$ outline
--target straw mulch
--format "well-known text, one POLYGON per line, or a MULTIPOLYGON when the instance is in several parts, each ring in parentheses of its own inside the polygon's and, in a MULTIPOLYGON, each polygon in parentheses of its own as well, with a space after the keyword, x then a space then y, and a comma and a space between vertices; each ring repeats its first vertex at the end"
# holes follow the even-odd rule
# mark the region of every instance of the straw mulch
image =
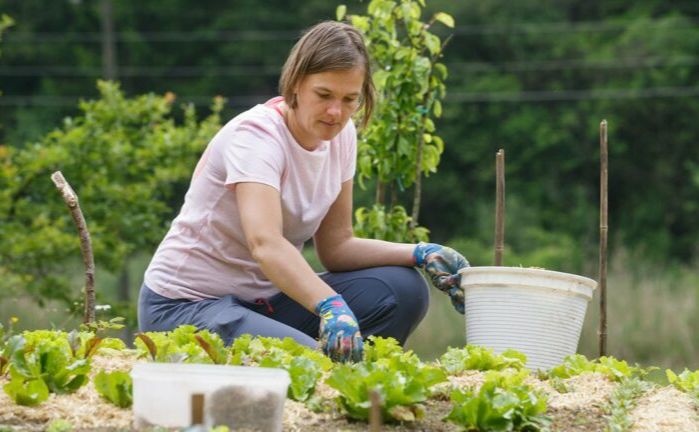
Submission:
MULTIPOLYGON (((127 430, 132 428, 132 415, 130 409, 120 409, 100 399, 91 382, 72 395, 51 395, 48 401, 34 408, 16 405, 4 392, 0 391, 0 428, 34 431, 43 430, 53 421, 60 419, 69 421, 76 430, 113 429, 127 430)), ((615 385, 600 374, 584 374, 576 377, 561 381, 556 387, 564 392, 559 392, 547 382, 531 377, 530 383, 548 395, 548 414, 552 420, 551 431, 577 431, 581 432, 604 431, 607 425, 605 408, 615 385)), ((633 431, 668 432, 672 431, 699 432, 699 422, 696 403, 688 396, 670 387, 652 389, 640 397, 631 417, 634 422, 633 431)), ((442 420, 451 410, 447 395, 450 389, 456 387, 477 389, 482 383, 484 373, 470 371, 459 376, 449 378, 449 383, 441 384, 440 395, 425 403, 425 418, 412 424, 384 425, 383 430, 408 431, 458 431, 458 427, 442 420)), ((295 432, 360 431, 367 431, 367 423, 349 421, 335 408, 323 413, 312 412, 303 404, 287 399, 285 403, 283 430, 295 432)), ((130 370, 134 362, 140 361, 126 355, 108 356, 96 356, 93 361, 93 375, 100 370, 130 370)), ((324 400, 331 400, 338 394, 335 390, 320 384, 316 390, 324 400)), ((0 386, 7 382, 7 378, 0 378, 0 386)))

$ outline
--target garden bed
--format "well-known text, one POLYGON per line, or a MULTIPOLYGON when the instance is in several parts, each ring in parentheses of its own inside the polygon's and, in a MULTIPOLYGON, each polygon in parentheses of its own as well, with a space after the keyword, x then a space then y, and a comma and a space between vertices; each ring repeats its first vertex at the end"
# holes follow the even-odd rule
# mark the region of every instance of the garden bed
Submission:
MULTIPOLYGON (((12 430, 44 430, 55 420, 66 420, 75 430, 99 428, 120 429, 131 429, 133 418, 130 408, 120 409, 99 397, 91 381, 74 393, 61 395, 51 394, 48 400, 36 407, 26 407, 15 404, 4 392, 0 392, 0 428, 12 430)), ((579 375, 552 383, 547 380, 539 380, 533 376, 528 379, 530 384, 548 395, 547 415, 551 418, 551 431, 604 431, 607 427, 608 406, 611 396, 618 384, 597 373, 584 373, 579 375)), ((671 387, 652 387, 636 399, 637 403, 629 414, 634 426, 629 430, 662 432, 667 431, 699 431, 699 426, 697 406, 690 396, 671 387)), ((313 412, 302 403, 286 399, 284 414, 284 431, 325 432, 333 430, 367 431, 367 423, 348 420, 338 409, 320 413, 313 412)), ((448 398, 437 396, 427 400, 425 404, 425 417, 415 422, 382 426, 385 430, 458 431, 459 427, 442 419, 448 415, 451 408, 448 398)), ((91 375, 100 370, 129 370, 137 360, 133 354, 121 353, 107 356, 101 355, 93 356, 91 375)), ((449 377, 449 382, 438 385, 445 387, 478 388, 482 382, 485 374, 479 371, 467 371, 459 375, 449 377)), ((319 382, 316 392, 328 401, 337 395, 337 391, 319 382)), ((4 385, 8 381, 6 377, 0 377, 0 384, 4 385)))

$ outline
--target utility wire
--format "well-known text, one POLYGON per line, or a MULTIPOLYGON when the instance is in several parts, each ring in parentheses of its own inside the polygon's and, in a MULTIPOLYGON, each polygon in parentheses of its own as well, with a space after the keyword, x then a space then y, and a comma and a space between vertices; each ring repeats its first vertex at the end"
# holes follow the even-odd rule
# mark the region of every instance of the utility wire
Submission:
MULTIPOLYGON (((699 64, 699 57, 678 57, 674 58, 625 58, 605 60, 590 60, 582 59, 530 61, 493 63, 481 62, 459 62, 445 63, 450 72, 469 72, 473 73, 484 72, 490 73, 502 71, 513 72, 533 72, 567 70, 598 69, 629 69, 692 66, 699 64)), ((224 66, 120 66, 120 75, 128 77, 189 77, 214 76, 271 76, 279 74, 281 66, 235 65, 224 66)), ((29 66, 0 66, 0 76, 24 77, 29 76, 97 77, 102 76, 102 69, 98 67, 70 66, 29 66)))
MULTIPOLYGON (((620 22, 598 21, 577 22, 517 23, 477 25, 461 25, 454 28, 455 35, 516 34, 522 33, 543 34, 590 33, 619 32, 641 23, 648 30, 657 27, 674 32, 697 30, 699 20, 693 18, 684 17, 675 24, 670 26, 667 19, 620 22)), ((157 42, 235 42, 290 41, 300 37, 301 30, 287 31, 265 30, 227 31, 209 31, 211 30, 161 32, 132 30, 132 31, 115 32, 116 41, 122 43, 157 42)), ((18 30, 5 35, 3 44, 22 43, 59 43, 72 42, 101 43, 101 32, 47 32, 25 33, 18 30)))
MULTIPOLYGON (((276 75, 280 73, 281 65, 272 67, 239 65, 223 66, 177 66, 173 67, 163 66, 127 66, 119 65, 119 74, 123 77, 140 77, 145 76, 170 78, 175 77, 196 77, 216 75, 233 76, 243 76, 276 75)), ((0 66, 0 76, 13 76, 17 77, 34 76, 92 77, 102 77, 102 67, 46 66, 0 66)))
MULTIPOLYGON (((503 92, 449 92, 445 99, 447 103, 489 103, 512 102, 556 102, 586 100, 626 99, 676 98, 695 97, 699 96, 699 87, 656 87, 640 89, 605 89, 583 90, 541 91, 503 92)), ((78 100, 85 100, 86 96, 44 96, 2 95, 0 99, 0 106, 42 105, 49 106, 75 106, 78 100)), ((251 95, 247 96, 239 96, 227 97, 227 105, 233 107, 245 107, 266 101, 276 95, 251 95)), ((212 97, 204 96, 191 96, 179 95, 177 100, 183 103, 192 103, 198 106, 210 106, 212 102, 212 97)))
POLYGON ((695 97, 699 95, 699 87, 653 87, 655 88, 632 89, 604 89, 582 90, 538 91, 498 92, 450 92, 445 98, 447 102, 464 103, 517 102, 575 101, 582 100, 627 99, 670 98, 695 97))
MULTIPOLYGON (((169 32, 145 32, 129 31, 115 32, 115 40, 120 43, 163 42, 251 42, 274 41, 292 41, 300 37, 302 31, 191 31, 169 32)), ((101 43, 101 32, 51 32, 23 33, 19 31, 14 31, 3 36, 3 45, 17 43, 29 44, 38 43, 64 43, 68 42, 91 43, 101 43)))

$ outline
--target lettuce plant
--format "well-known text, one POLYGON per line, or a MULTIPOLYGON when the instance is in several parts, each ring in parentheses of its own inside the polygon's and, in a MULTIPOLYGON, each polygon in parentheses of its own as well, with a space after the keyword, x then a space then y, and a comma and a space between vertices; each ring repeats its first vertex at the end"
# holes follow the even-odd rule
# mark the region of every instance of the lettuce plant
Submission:
POLYGON ((524 379, 529 375, 527 371, 510 371, 503 372, 491 371, 486 374, 485 380, 478 391, 466 390, 456 390, 451 393, 451 400, 454 405, 446 419, 462 427, 468 431, 538 431, 544 429, 550 421, 544 414, 546 410, 546 400, 545 395, 535 390, 531 386, 524 383, 524 379))
POLYGON ((19 405, 36 405, 46 400, 50 392, 57 393, 72 393, 88 382, 90 369, 90 359, 97 349, 101 339, 89 333, 75 332, 68 333, 60 331, 37 330, 14 336, 8 340, 4 350, 4 355, 9 361, 10 381, 2 388, 19 405))
POLYGON ((507 350, 497 356, 492 349, 484 347, 472 345, 468 345, 461 349, 449 347, 446 353, 441 356, 439 362, 445 371, 452 376, 468 370, 477 370, 481 371, 496 370, 502 370, 507 368, 524 369, 526 362, 526 355, 515 350, 507 350))
POLYGON ((340 392, 338 402, 349 417, 364 420, 368 419, 371 404, 370 395, 372 391, 378 392, 381 403, 382 417, 389 421, 413 421, 422 417, 424 412, 420 403, 428 399, 430 387, 446 380, 446 375, 439 367, 424 365, 412 351, 404 352, 395 339, 375 337, 371 336, 366 347, 363 361, 355 364, 337 364, 326 383, 340 392))
POLYGON ((300 344, 290 337, 282 339, 266 337, 253 337, 249 335, 243 335, 234 340, 231 346, 231 363, 235 365, 255 365, 263 367, 275 367, 282 368, 288 371, 291 381, 287 397, 297 401, 307 401, 314 394, 317 383, 324 371, 328 371, 333 367, 333 363, 328 357, 317 351, 300 344))
POLYGON ((133 386, 131 376, 126 372, 120 371, 106 372, 102 370, 94 377, 94 384, 97 391, 104 399, 121 408, 129 408, 132 404, 133 386))
POLYGON ((156 362, 226 364, 228 360, 228 352, 223 341, 218 334, 212 333, 207 330, 198 330, 194 325, 183 325, 170 332, 151 332, 139 333, 135 341, 135 346, 140 357, 147 357, 156 362))
POLYGON ((549 377, 567 378, 578 375, 585 372, 594 372, 603 374, 610 380, 618 382, 628 378, 645 376, 648 372, 658 368, 643 368, 637 365, 631 366, 625 361, 609 356, 603 356, 595 360, 589 360, 583 355, 577 354, 567 356, 562 364, 551 369, 548 373, 549 377))
POLYGON ((666 375, 669 383, 678 389, 692 395, 696 398, 699 398, 699 370, 692 372, 686 369, 678 376, 671 370, 667 368, 666 375))

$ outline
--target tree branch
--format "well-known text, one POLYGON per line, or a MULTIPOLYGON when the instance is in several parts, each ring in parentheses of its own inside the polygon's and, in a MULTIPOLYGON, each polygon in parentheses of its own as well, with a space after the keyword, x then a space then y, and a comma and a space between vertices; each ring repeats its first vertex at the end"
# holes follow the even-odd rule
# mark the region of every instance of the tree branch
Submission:
POLYGON ((85 268, 85 274, 86 278, 84 290, 85 299, 84 322, 89 323, 95 321, 95 301, 94 278, 94 261, 90 237, 83 215, 78 202, 78 198, 74 191, 61 172, 57 171, 50 176, 52 180, 60 192, 70 211, 72 217, 77 227, 80 239, 81 251, 85 268))

